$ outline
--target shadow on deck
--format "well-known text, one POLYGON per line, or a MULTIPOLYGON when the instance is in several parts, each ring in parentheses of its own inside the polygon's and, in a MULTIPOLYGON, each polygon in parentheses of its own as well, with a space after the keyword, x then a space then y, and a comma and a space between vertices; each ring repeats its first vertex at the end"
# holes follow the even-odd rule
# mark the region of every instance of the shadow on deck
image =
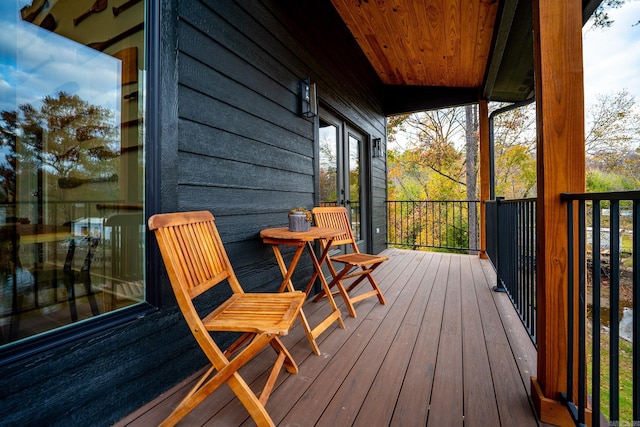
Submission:
MULTIPOLYGON (((383 253, 391 259, 374 272, 388 302, 383 307, 373 297, 356 305, 358 318, 348 317, 340 298, 335 298, 343 310, 346 329, 340 329, 335 323, 317 339, 322 355, 313 355, 299 322, 284 340, 299 366, 299 375, 282 374, 266 406, 275 423, 282 426, 375 426, 400 425, 531 426, 538 425, 530 400, 529 384, 536 367, 536 351, 506 294, 492 292, 496 274, 489 262, 472 256, 388 249, 383 253)), ((255 425, 228 387, 224 386, 217 390, 180 423, 186 426, 224 425, 228 426, 255 425)), ((194 375, 120 421, 116 426, 141 426, 156 425, 165 418, 188 391, 198 376, 194 375)), ((266 374, 275 355, 270 349, 263 357, 259 356, 241 371, 245 379, 263 384, 266 374)), ((312 326, 325 314, 328 303, 306 303, 304 310, 312 326)))

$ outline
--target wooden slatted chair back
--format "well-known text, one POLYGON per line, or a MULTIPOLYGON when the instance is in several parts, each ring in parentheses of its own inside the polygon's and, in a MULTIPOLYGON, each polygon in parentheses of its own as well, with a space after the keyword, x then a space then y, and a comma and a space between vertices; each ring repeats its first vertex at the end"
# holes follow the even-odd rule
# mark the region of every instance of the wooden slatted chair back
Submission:
POLYGON ((353 235, 349 218, 347 211, 345 207, 315 207, 313 210, 314 218, 317 226, 342 230, 343 234, 336 236, 332 242, 332 246, 347 245, 351 245, 354 252, 358 253, 359 251, 353 235))
POLYGON ((149 219, 149 228, 154 231, 161 251, 170 280, 176 294, 183 294, 185 298, 192 299, 227 279, 234 293, 242 293, 243 291, 234 273, 215 224, 213 215, 207 211, 194 212, 174 213, 154 216, 149 219))

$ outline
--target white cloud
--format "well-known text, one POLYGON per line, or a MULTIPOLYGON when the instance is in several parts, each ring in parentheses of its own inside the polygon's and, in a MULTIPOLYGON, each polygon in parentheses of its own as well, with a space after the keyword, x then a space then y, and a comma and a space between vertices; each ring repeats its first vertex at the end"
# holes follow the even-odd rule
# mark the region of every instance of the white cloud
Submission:
POLYGON ((20 22, 17 25, 9 19, 1 32, 8 30, 14 37, 0 37, 0 111, 15 111, 19 105, 30 104, 37 109, 45 96, 56 96, 58 92, 63 91, 71 95, 76 95, 92 104, 101 106, 114 112, 112 118, 114 125, 119 124, 121 104, 121 65, 119 60, 61 36, 44 30, 28 23, 20 22))
POLYGON ((627 88, 639 104, 640 101, 640 25, 635 25, 640 19, 640 1, 629 1, 620 8, 609 10, 609 16, 615 21, 609 29, 595 29, 587 22, 583 35, 585 103, 586 108, 595 103, 597 94, 613 94, 627 88))

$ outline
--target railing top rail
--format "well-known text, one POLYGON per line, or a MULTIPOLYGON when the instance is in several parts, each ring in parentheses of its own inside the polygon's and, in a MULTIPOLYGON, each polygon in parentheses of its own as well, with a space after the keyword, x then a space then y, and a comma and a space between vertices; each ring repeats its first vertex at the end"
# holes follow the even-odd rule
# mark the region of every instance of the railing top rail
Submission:
MULTIPOLYGON (((77 200, 71 199, 69 200, 59 200, 47 201, 47 203, 54 204, 67 204, 78 203, 78 204, 85 203, 83 204, 90 203, 117 203, 123 201, 119 199, 97 199, 77 200)), ((37 204, 38 202, 34 200, 25 201, 21 200, 21 201, 8 202, 4 201, 5 202, 0 202, 0 205, 8 205, 31 204, 37 204)))
POLYGON ((391 202, 395 203, 404 202, 410 203, 408 202, 417 202, 424 203, 422 202, 439 203, 451 202, 460 203, 478 203, 481 201, 479 200, 432 200, 426 199, 428 200, 386 200, 386 203, 391 203, 391 202))
POLYGON ((532 197, 534 198, 530 198, 510 199, 502 199, 490 200, 486 200, 485 203, 494 203, 498 202, 503 203, 511 203, 532 202, 536 202, 538 198, 532 197))
POLYGON ((608 200, 640 200, 640 191, 636 190, 630 191, 606 192, 580 193, 562 193, 561 197, 563 201, 578 200, 591 200, 595 201, 608 200))

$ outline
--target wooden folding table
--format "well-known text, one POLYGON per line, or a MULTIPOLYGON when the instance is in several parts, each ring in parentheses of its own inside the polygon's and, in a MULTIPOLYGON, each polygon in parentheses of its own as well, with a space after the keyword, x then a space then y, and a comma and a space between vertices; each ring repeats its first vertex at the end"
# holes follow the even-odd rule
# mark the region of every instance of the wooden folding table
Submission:
POLYGON ((310 231, 298 232, 292 232, 286 227, 261 230, 260 235, 264 243, 271 246, 283 276, 283 280, 278 292, 295 290, 291 279, 302 253, 306 247, 314 265, 314 272, 304 291, 308 294, 317 276, 318 277, 327 296, 332 312, 312 330, 302 310, 300 312, 300 318, 307 337, 315 354, 319 355, 320 351, 315 339, 336 320, 341 328, 345 328, 340 311, 335 302, 322 272, 321 267, 326 258, 331 245, 327 244, 319 259, 315 254, 312 243, 317 239, 326 239, 331 240, 343 232, 337 229, 320 227, 311 227, 310 231), (279 247, 280 245, 297 247, 289 266, 287 267, 279 247))

